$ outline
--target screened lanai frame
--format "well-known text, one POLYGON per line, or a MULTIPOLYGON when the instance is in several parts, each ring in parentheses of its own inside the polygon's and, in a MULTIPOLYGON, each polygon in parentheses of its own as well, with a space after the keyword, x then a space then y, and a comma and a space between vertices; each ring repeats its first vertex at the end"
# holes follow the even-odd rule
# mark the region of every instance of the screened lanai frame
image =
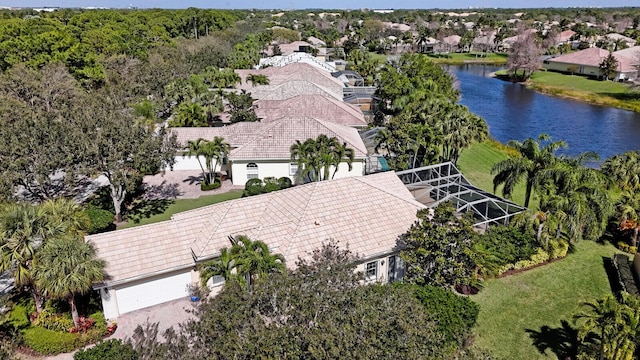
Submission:
POLYGON ((414 196, 416 200, 432 209, 441 203, 447 201, 451 202, 455 207, 457 212, 464 212, 473 211, 476 220, 475 226, 485 228, 493 224, 507 224, 514 215, 524 212, 526 208, 476 187, 470 183, 453 163, 447 162, 438 164, 396 172, 397 175, 414 196))

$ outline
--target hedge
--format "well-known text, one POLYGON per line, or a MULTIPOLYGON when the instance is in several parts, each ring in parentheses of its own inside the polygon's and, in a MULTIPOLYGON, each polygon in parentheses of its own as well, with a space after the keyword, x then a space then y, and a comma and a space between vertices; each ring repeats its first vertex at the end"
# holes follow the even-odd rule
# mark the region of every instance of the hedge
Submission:
POLYGON ((467 297, 454 294, 452 291, 440 287, 411 285, 413 288, 415 297, 424 305, 426 310, 437 323, 440 330, 445 336, 447 341, 456 342, 459 346, 470 335, 470 331, 476 324, 479 312, 479 305, 467 297))
POLYGON ((216 189, 220 188, 221 184, 219 181, 215 181, 215 182, 211 184, 207 184, 203 182, 201 183, 200 187, 201 191, 207 191, 216 189))
POLYGON ((88 349, 79 350, 74 356, 74 360, 138 360, 138 355, 130 344, 124 343, 118 339, 111 339, 109 340, 100 342, 93 347, 88 349))
POLYGON ((621 254, 615 254, 613 260, 613 264, 616 269, 618 274, 618 278, 622 289, 631 294, 636 295, 640 295, 640 291, 639 291, 632 272, 631 268, 631 264, 627 255, 621 254))
POLYGON ((72 351, 77 347, 80 337, 77 333, 59 332, 46 329, 42 327, 34 326, 23 331, 23 334, 25 345, 37 352, 44 355, 53 355, 72 351))
POLYGON ((87 209, 86 212, 90 220, 91 225, 88 231, 90 234, 94 234, 108 231, 115 230, 114 218, 114 214, 110 211, 98 208, 90 205, 87 209))

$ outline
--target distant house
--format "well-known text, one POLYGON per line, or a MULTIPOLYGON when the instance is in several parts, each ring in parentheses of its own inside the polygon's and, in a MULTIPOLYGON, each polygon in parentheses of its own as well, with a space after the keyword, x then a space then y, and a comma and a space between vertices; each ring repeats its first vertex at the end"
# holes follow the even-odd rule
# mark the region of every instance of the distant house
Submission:
MULTIPOLYGON (((401 279, 404 274, 404 265, 398 255, 397 239, 416 221, 416 212, 426 207, 415 200, 409 191, 392 171, 373 175, 312 183, 270 193, 221 203, 173 215, 170 221, 88 236, 84 239, 95 246, 98 256, 106 261, 106 281, 94 287, 100 291, 105 318, 112 319, 126 313, 187 296, 185 285, 200 282, 197 264, 219 257, 221 247, 231 247, 229 236, 244 235, 267 244, 271 252, 284 255, 286 267, 294 267, 297 258, 308 258, 311 252, 332 238, 361 257, 358 268, 370 282, 389 282, 401 279)), ((217 293, 223 284, 222 279, 216 277, 208 282, 213 294, 217 293)))
POLYGON ((567 30, 563 31, 559 34, 556 42, 556 46, 563 45, 571 42, 576 33, 574 31, 570 30, 567 30))
POLYGON ((320 95, 299 95, 285 100, 260 100, 255 103, 256 113, 263 123, 270 122, 288 116, 309 116, 318 119, 350 127, 365 128, 368 124, 360 108, 333 97, 320 95))
POLYGON ((633 39, 629 37, 616 33, 611 33, 604 36, 611 41, 615 42, 620 41, 624 42, 627 46, 628 47, 634 47, 636 44, 636 40, 633 39))
MULTIPOLYGON (((176 135, 179 143, 186 148, 188 142, 202 138, 210 141, 215 137, 222 137, 231 146, 231 150, 227 157, 226 161, 215 170, 225 172, 236 186, 244 186, 249 179, 256 178, 263 179, 269 177, 288 177, 295 183, 303 183, 297 164, 290 161, 290 147, 298 140, 302 142, 310 138, 316 138, 321 134, 336 138, 354 150, 355 157, 351 171, 346 163, 342 163, 335 174, 335 178, 358 176, 364 175, 365 160, 367 155, 367 150, 356 129, 308 116, 286 116, 279 119, 273 119, 267 122, 237 123, 223 127, 203 128, 170 128, 171 132, 176 135)), ((173 170, 199 170, 200 166, 196 158, 184 157, 178 154, 173 170)))
MULTIPOLYGON (((594 77, 601 77, 599 66, 605 58, 609 55, 609 51, 597 47, 593 47, 572 53, 563 55, 545 60, 543 66, 545 69, 567 73, 577 74, 594 77)), ((638 73, 638 62, 621 55, 614 54, 618 62, 618 68, 614 80, 636 79, 638 73)))
POLYGON ((633 61, 638 65, 640 65, 640 46, 634 46, 629 48, 621 50, 615 51, 613 55, 625 57, 632 60, 633 61))

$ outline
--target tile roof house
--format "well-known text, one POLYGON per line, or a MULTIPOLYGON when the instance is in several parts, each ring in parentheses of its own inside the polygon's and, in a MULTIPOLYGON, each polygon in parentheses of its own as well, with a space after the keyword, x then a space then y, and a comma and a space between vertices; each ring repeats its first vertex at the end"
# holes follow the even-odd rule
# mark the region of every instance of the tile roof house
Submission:
POLYGON ((605 37, 612 41, 623 41, 629 47, 634 47, 636 44, 636 40, 633 39, 629 37, 616 33, 610 33, 606 35, 605 36, 605 37))
POLYGON ((634 46, 629 48, 616 51, 614 53, 615 56, 621 56, 625 57, 634 61, 638 64, 640 64, 640 46, 634 46))
MULTIPOLYGON (((588 76, 601 77, 599 65, 609 55, 609 51, 598 47, 594 47, 567 54, 545 60, 543 67, 549 70, 579 74, 588 76)), ((618 63, 617 73, 614 78, 615 80, 632 79, 636 79, 638 72, 638 61, 614 53, 614 55, 618 63)))
POLYGON ((335 78, 328 72, 313 66, 306 63, 293 63, 280 67, 268 67, 263 69, 241 70, 233 70, 241 77, 241 82, 236 88, 250 92, 255 99, 270 97, 269 93, 276 89, 280 89, 282 85, 294 81, 299 88, 288 91, 299 94, 304 94, 306 90, 310 93, 320 93, 325 92, 333 96, 341 99, 344 85, 341 81, 335 78), (267 76, 270 85, 261 85, 255 86, 246 80, 250 74, 261 74, 267 76), (316 85, 312 86, 308 83, 316 85))
MULTIPOLYGON (((354 159, 350 172, 346 163, 342 163, 336 173, 335 178, 362 176, 364 172, 367 150, 359 134, 356 129, 309 116, 295 116, 291 115, 275 119, 269 122, 239 123, 217 128, 173 128, 169 130, 177 136, 178 141, 185 147, 188 141, 203 138, 209 140, 216 136, 222 137, 231 147, 227 163, 219 167, 218 171, 225 171, 231 178, 234 185, 244 186, 248 179, 252 178, 281 177, 290 177, 294 183, 304 182, 299 176, 298 165, 290 161, 290 148, 297 140, 304 141, 310 138, 316 138, 322 134, 331 137, 335 137, 341 142, 345 143, 354 150, 354 159)), ((173 170, 199 170, 200 166, 195 158, 188 158, 178 155, 173 170)))
POLYGON ((366 127, 368 124, 360 108, 329 96, 317 95, 300 95, 284 100, 260 100, 255 102, 256 114, 261 120, 264 123, 287 116, 308 116, 346 126, 360 128, 366 127))
MULTIPOLYGON (((309 253, 331 238, 361 256, 362 262, 358 268, 365 271, 369 279, 375 281, 392 281, 402 277, 403 267, 397 255, 397 240, 415 221, 416 212, 425 206, 416 201, 394 172, 312 183, 266 194, 229 201, 173 215, 170 221, 88 236, 84 240, 93 244, 99 257, 105 260, 107 279, 95 288, 100 290, 105 317, 113 319, 125 313, 187 296, 185 289, 186 284, 200 281, 196 267, 199 262, 217 257, 221 248, 230 246, 229 236, 245 235, 252 239, 264 241, 272 252, 283 254, 287 267, 294 267, 296 259, 308 257, 309 253)), ((211 282, 210 286, 218 290, 221 284, 211 282)))

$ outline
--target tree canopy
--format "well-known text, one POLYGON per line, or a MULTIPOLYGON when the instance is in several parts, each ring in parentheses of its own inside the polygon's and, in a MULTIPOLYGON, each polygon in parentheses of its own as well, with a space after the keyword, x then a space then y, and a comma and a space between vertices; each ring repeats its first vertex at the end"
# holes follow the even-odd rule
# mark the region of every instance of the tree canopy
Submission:
MULTIPOLYGON (((196 319, 187 323, 179 334, 173 333, 164 344, 155 341, 153 332, 140 327, 134 340, 134 348, 146 354, 156 354, 155 358, 166 358, 188 347, 181 357, 186 359, 215 358, 249 359, 262 357, 273 358, 378 358, 386 357, 403 358, 438 359, 451 356, 454 349, 443 329, 438 327, 437 320, 447 321, 449 316, 433 307, 425 308, 426 301, 419 301, 414 294, 414 288, 390 285, 361 285, 362 274, 354 271, 358 261, 352 253, 332 241, 309 255, 309 259, 299 259, 294 270, 284 273, 275 273, 258 281, 249 290, 234 282, 228 283, 215 298, 204 301, 196 311, 196 319)), ((432 297, 427 293, 423 293, 423 297, 432 297)))

